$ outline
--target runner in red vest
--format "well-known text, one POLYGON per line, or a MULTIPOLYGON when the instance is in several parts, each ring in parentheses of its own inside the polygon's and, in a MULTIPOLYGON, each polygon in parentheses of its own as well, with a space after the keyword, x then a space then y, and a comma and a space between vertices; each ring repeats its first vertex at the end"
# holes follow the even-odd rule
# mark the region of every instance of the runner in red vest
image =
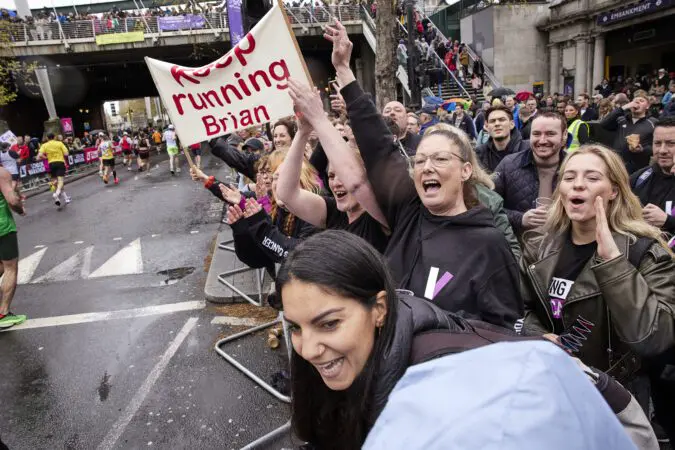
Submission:
POLYGON ((131 166, 133 160, 132 153, 132 141, 127 132, 124 132, 120 144, 122 149, 123 155, 123 163, 127 168, 128 172, 132 170, 131 166))
POLYGON ((197 143, 189 146, 194 158, 194 163, 199 170, 201 167, 201 158, 202 152, 201 147, 201 143, 197 143))

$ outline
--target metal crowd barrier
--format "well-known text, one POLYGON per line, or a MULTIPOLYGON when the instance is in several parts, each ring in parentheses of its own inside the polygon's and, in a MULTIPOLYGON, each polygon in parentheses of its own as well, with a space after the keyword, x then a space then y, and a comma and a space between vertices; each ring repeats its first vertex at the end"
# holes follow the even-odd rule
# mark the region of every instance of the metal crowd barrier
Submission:
MULTIPOLYGON (((289 362, 291 357, 291 345, 287 324, 281 311, 279 311, 277 318, 273 321, 250 328, 217 341, 215 345, 215 351, 234 367, 276 398, 285 403, 291 403, 290 396, 285 395, 257 375, 242 364, 234 357, 222 349, 222 346, 281 323, 289 362)), ((222 273, 218 275, 218 280, 230 289, 255 306, 263 306, 264 298, 262 290, 266 272, 266 269, 256 269, 245 266, 222 273), (253 299, 227 279, 227 277, 255 270, 255 276, 257 291, 257 300, 253 299)), ((287 423, 259 438, 242 448, 242 450, 252 450, 284 434, 290 430, 291 424, 290 419, 287 423)), ((225 251, 235 252, 233 245, 234 239, 219 242, 218 248, 225 251)))

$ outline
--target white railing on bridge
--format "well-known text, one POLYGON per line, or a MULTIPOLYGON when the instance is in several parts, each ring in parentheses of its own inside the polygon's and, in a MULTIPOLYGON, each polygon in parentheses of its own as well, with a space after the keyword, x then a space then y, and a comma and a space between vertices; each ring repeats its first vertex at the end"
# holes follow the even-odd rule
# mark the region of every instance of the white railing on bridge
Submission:
MULTIPOLYGON (((32 45, 51 44, 55 41, 66 44, 95 40, 97 36, 120 33, 141 32, 148 37, 157 37, 167 33, 215 32, 220 33, 228 30, 227 13, 223 11, 219 12, 177 16, 131 16, 120 19, 93 18, 85 20, 67 21, 62 23, 37 20, 31 23, 2 23, 1 27, 9 42, 18 45, 32 45)), ((323 25, 336 18, 344 22, 361 21, 359 5, 336 5, 332 6, 298 7, 286 7, 291 24, 298 24, 306 26, 323 25)))

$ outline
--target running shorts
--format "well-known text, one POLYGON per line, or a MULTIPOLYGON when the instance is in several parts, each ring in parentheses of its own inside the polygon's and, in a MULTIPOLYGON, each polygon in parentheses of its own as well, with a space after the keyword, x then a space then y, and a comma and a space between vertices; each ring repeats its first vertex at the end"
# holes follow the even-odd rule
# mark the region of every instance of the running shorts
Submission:
POLYGON ((104 167, 109 167, 114 168, 115 166, 115 160, 113 159, 102 159, 102 160, 104 167))
POLYGON ((149 159, 150 154, 150 150, 144 149, 146 150, 141 149, 140 151, 139 149, 138 155, 140 159, 145 160, 149 159))
POLYGON ((0 236, 0 261, 9 261, 18 258, 19 255, 17 233, 15 232, 11 232, 3 236, 0 236))
POLYGON ((123 150, 123 155, 128 156, 132 154, 132 151, 130 150, 123 150))
POLYGON ((12 174, 11 176, 13 181, 19 181, 20 179, 20 175, 18 174, 12 174))
POLYGON ((64 177, 66 174, 66 170, 65 163, 63 162, 51 162, 53 163, 49 163, 49 167, 50 173, 52 177, 64 177))
POLYGON ((202 155, 202 151, 201 148, 197 148, 199 149, 192 149, 192 154, 195 156, 200 156, 202 155))
POLYGON ((179 154, 179 150, 177 146, 167 146, 167 153, 170 155, 177 155, 179 154))

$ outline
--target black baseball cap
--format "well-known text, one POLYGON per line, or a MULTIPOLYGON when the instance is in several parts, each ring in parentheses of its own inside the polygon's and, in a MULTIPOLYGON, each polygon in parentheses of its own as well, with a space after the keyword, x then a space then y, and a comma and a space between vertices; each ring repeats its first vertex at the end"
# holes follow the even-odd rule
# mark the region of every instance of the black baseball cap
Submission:
POLYGON ((251 138, 246 141, 245 142, 242 148, 245 149, 249 148, 250 149, 254 151, 262 151, 264 150, 264 146, 263 142, 259 139, 255 138, 251 138))

